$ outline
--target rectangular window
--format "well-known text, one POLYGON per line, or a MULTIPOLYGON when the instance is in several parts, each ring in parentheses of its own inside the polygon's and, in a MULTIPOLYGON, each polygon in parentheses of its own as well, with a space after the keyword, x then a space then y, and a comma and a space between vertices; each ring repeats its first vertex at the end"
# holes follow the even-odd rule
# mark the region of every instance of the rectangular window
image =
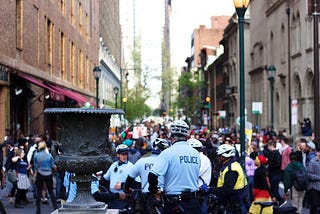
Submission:
POLYGON ((75 26, 75 0, 71 0, 71 7, 70 16, 70 20, 72 25, 75 26))
POLYGON ((78 87, 79 85, 82 89, 83 85, 83 66, 82 53, 81 49, 79 49, 78 60, 78 87))
POLYGON ((61 13, 63 14, 61 15, 65 15, 65 0, 58 0, 59 4, 59 8, 61 13))
POLYGON ((23 46, 23 1, 21 0, 16 0, 16 34, 16 46, 17 48, 22 50, 23 46))
POLYGON ((86 12, 85 19, 85 38, 88 43, 89 40, 89 18, 87 13, 86 12))
POLYGON ((90 86, 89 81, 90 81, 89 77, 91 72, 90 71, 90 62, 88 56, 86 56, 85 63, 85 83, 84 88, 86 89, 90 89, 90 86))
POLYGON ((60 66, 61 78, 64 79, 66 78, 65 69, 65 36, 63 32, 61 30, 60 35, 60 57, 59 55, 60 62, 60 66))
POLYGON ((52 69, 53 53, 53 24, 49 18, 45 17, 46 21, 46 59, 48 68, 48 72, 52 73, 52 69))
POLYGON ((75 46, 73 42, 71 42, 70 47, 70 64, 71 78, 71 82, 74 83, 75 83, 76 76, 75 71, 75 46))
POLYGON ((82 16, 83 11, 81 3, 79 3, 78 13, 79 23, 79 32, 81 36, 83 32, 82 33, 83 28, 82 30, 83 23, 82 16))

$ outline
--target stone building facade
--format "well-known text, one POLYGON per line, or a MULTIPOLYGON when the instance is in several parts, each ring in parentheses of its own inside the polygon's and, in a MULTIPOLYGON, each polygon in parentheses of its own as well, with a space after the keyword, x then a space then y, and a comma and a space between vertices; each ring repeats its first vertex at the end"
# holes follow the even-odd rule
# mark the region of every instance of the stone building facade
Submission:
MULTIPOLYGON (((246 118, 254 125, 258 125, 260 129, 270 127, 272 109, 274 116, 274 130, 277 131, 285 129, 288 134, 290 127, 289 112, 293 109, 290 101, 295 100, 298 104, 296 119, 291 121, 291 134, 300 136, 301 132, 299 122, 306 118, 310 118, 313 124, 314 112, 314 82, 313 59, 314 55, 313 50, 313 19, 308 12, 307 1, 291 0, 268 0, 262 2, 258 0, 251 0, 246 13, 245 38, 245 100, 247 113, 246 118), (274 81, 273 106, 271 106, 271 85, 268 79, 268 73, 267 69, 270 65, 274 65, 276 69, 276 73, 274 81), (257 116, 252 112, 252 102, 262 102, 262 113, 257 116)), ((221 85, 239 86, 239 62, 238 49, 239 45, 237 20, 235 16, 229 20, 229 25, 225 30, 224 38, 221 42, 224 46, 227 57, 223 67, 225 80, 221 80, 221 85)), ((239 93, 232 94, 230 110, 235 115, 239 115, 239 93)), ((219 60, 210 65, 211 71, 217 74, 221 71, 214 70, 218 65, 224 63, 219 60)), ((226 106, 218 105, 216 110, 225 110, 226 106)), ((217 91, 219 88, 219 83, 214 83, 217 91)), ((234 121, 237 118, 229 118, 234 121)))

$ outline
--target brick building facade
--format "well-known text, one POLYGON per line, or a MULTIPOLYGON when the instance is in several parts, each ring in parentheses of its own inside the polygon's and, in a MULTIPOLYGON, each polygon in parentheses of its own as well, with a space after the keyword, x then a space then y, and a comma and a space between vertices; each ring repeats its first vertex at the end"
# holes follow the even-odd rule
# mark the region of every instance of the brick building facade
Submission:
POLYGON ((93 67, 99 64, 99 1, 71 0, 54 0, 38 1, 24 0, 9 1, 1 0, 0 17, 0 108, 1 115, 0 120, 0 140, 7 134, 14 138, 20 130, 27 134, 42 134, 47 130, 54 134, 54 128, 48 125, 46 116, 42 114, 44 108, 51 107, 79 107, 87 101, 94 101, 95 81, 92 72, 93 67))

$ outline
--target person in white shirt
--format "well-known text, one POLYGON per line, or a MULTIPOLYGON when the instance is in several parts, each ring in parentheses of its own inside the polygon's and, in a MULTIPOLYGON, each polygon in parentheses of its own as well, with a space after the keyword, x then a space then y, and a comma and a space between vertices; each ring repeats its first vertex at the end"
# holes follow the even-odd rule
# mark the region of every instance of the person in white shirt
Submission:
MULTIPOLYGON (((202 143, 198 140, 194 138, 191 138, 187 140, 188 144, 199 152, 200 158, 200 167, 198 181, 198 185, 200 190, 207 190, 211 181, 212 173, 212 165, 210 159, 202 152, 203 147, 202 143)), ((207 202, 208 198, 206 194, 203 198, 201 213, 203 214, 208 213, 207 202)))

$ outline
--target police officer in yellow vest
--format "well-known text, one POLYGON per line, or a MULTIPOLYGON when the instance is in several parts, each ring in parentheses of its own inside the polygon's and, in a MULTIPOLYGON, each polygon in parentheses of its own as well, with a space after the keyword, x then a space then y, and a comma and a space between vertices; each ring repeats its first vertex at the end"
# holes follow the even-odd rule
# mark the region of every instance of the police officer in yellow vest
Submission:
POLYGON ((210 192, 216 196, 223 205, 226 210, 226 213, 235 214, 241 214, 246 213, 249 206, 248 200, 247 199, 248 195, 246 186, 247 182, 246 177, 240 163, 237 162, 235 158, 236 152, 235 147, 227 144, 223 144, 218 147, 216 152, 218 156, 219 162, 221 166, 217 183, 217 186, 211 189, 210 192))

